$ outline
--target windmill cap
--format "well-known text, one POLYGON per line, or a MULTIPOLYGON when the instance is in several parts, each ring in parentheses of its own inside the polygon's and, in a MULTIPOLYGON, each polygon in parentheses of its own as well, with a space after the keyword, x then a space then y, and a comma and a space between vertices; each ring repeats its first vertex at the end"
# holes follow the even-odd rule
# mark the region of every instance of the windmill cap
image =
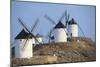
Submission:
POLYGON ((44 37, 42 35, 38 34, 37 33, 36 37, 44 37))
POLYGON ((73 17, 69 22, 68 24, 70 25, 73 24, 77 24, 75 20, 74 19, 73 17))
POLYGON ((60 20, 58 24, 55 24, 57 25, 53 28, 66 28, 62 22, 60 20))
POLYGON ((23 29, 22 30, 15 38, 16 39, 23 39, 32 38, 34 36, 32 34, 27 32, 23 29))

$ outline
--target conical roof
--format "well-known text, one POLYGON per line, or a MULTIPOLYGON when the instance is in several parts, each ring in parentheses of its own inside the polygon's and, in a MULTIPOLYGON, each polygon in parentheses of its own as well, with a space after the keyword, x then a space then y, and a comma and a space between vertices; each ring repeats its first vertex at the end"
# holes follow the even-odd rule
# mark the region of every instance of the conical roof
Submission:
POLYGON ((36 36, 37 37, 44 37, 38 33, 36 36))
POLYGON ((69 22, 68 24, 70 25, 73 24, 77 24, 75 20, 74 19, 73 17, 69 22))
POLYGON ((57 25, 53 28, 66 28, 62 22, 60 20, 58 24, 55 24, 57 25))
POLYGON ((23 39, 32 38, 33 37, 32 34, 31 34, 27 32, 23 29, 22 30, 15 38, 16 39, 23 39))

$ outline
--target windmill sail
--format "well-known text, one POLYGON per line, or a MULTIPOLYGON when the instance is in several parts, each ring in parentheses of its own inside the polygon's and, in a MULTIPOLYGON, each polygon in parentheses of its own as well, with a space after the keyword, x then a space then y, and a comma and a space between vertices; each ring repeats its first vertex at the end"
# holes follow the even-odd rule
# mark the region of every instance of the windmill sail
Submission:
POLYGON ((44 16, 44 17, 49 20, 52 24, 56 24, 57 23, 53 20, 47 15, 44 16))
POLYGON ((63 20, 63 19, 65 16, 65 11, 61 16, 59 20, 58 21, 58 22, 63 20))
MULTIPOLYGON (((53 20, 47 15, 43 16, 50 21, 53 25, 56 25, 56 22, 53 20)), ((49 36, 49 41, 50 43, 51 36, 54 29, 55 28, 52 28, 49 33, 48 38, 49 36)), ((61 22, 65 16, 65 11, 61 16, 59 20, 58 18, 58 22, 61 22)), ((67 32, 64 28, 64 30, 67 36, 67 32)))
POLYGON ((84 31, 83 30, 77 22, 77 24, 78 26, 84 37, 85 37, 84 31))
POLYGON ((70 15, 68 13, 67 15, 67 10, 65 10, 65 17, 66 27, 68 27, 68 24, 70 15))
POLYGON ((31 29, 31 31, 32 33, 35 29, 39 21, 39 19, 37 18, 31 29))
POLYGON ((28 31, 29 36, 27 36, 27 38, 24 44, 23 48, 24 48, 30 36, 31 38, 31 36, 35 38, 34 39, 38 42, 39 42, 36 37, 32 34, 32 32, 36 26, 39 20, 37 19, 35 23, 32 27, 31 31, 29 30, 20 18, 18 18, 19 23, 28 31))

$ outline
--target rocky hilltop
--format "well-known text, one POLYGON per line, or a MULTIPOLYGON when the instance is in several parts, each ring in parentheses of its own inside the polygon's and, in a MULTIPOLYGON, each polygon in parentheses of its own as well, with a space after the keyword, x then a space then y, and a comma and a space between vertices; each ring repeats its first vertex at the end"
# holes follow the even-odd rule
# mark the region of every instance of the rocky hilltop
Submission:
POLYGON ((87 38, 73 38, 73 39, 67 42, 56 43, 42 44, 37 45, 34 47, 33 48, 33 57, 29 59, 17 59, 13 58, 12 60, 12 64, 15 65, 26 65, 41 64, 50 64, 59 63, 63 63, 78 62, 85 62, 92 61, 96 61, 96 48, 95 44, 91 39, 87 38))

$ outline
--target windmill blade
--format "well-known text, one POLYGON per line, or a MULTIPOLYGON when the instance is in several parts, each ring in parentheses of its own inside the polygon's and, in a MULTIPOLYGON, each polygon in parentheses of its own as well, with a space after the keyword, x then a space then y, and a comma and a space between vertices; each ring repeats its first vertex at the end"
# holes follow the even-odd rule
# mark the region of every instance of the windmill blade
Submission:
MULTIPOLYGON (((30 33, 28 34, 31 34, 38 43, 39 43, 39 42, 35 36, 34 36, 30 30, 29 31, 25 24, 24 25, 22 21, 19 17, 18 19, 19 23, 30 33)), ((24 46, 26 44, 25 42, 24 46)), ((33 29, 34 29, 34 28, 33 27, 33 29)), ((27 40, 28 40, 28 39, 27 38, 27 40)), ((26 40, 26 42, 27 42, 27 41, 26 40)))
POLYGON ((35 41, 39 43, 40 43, 36 37, 34 37, 35 41))
MULTIPOLYGON (((27 40, 28 42, 30 35, 26 40, 22 48, 23 49, 24 49, 27 43, 27 40)), ((39 42, 35 36, 34 39, 36 40, 39 44, 39 42)))
POLYGON ((31 29, 31 31, 32 33, 35 29, 39 21, 39 19, 37 18, 34 24, 31 29))
POLYGON ((67 34, 68 34, 66 30, 64 28, 64 30, 67 36, 67 34))
POLYGON ((46 37, 49 37, 53 30, 53 29, 52 27, 48 33, 47 33, 46 37))
POLYGON ((52 33, 54 29, 53 27, 51 30, 50 28, 50 31, 47 36, 48 36, 48 39, 49 37, 48 43, 50 43, 52 33))
POLYGON ((68 11, 66 9, 65 11, 65 15, 66 23, 66 27, 68 25, 70 14, 66 12, 68 11))
POLYGON ((65 17, 68 22, 69 20, 69 16, 70 16, 68 12, 67 11, 66 9, 65 12, 65 17))
POLYGON ((68 14, 67 21, 69 21, 70 16, 69 12, 68 14))
MULTIPOLYGON (((40 42, 36 39, 36 38, 32 33, 29 29, 28 31, 28 29, 21 19, 19 17, 18 19, 19 23, 30 33, 28 34, 31 34, 38 43, 40 42)), ((25 43, 23 47, 24 48, 26 43, 28 40, 28 38, 31 36, 27 37, 27 39, 25 43)), ((38 20, 37 19, 37 21, 38 21, 38 20)), ((33 27, 33 29, 34 29, 34 28, 33 27)))
POLYGON ((24 45, 22 47, 22 51, 24 49, 28 40, 28 37, 25 41, 24 45))
POLYGON ((85 37, 84 31, 82 29, 78 23, 77 24, 78 26, 84 37, 85 37))
POLYGON ((31 31, 30 31, 34 38, 36 42, 40 43, 39 42, 38 40, 32 33, 35 29, 38 23, 39 23, 39 19, 37 18, 33 26, 32 25, 31 31))
POLYGON ((60 21, 62 21, 62 20, 65 16, 65 11, 61 16, 59 20, 58 19, 58 23, 60 21))
POLYGON ((27 42, 31 36, 30 34, 25 41, 23 46, 22 49, 24 49, 26 45, 27 42))
POLYGON ((28 29, 21 19, 19 17, 18 19, 19 23, 30 33, 31 33, 29 29, 28 31, 28 29))
POLYGON ((33 37, 35 37, 29 29, 28 31, 28 29, 25 24, 24 24, 20 18, 18 18, 19 23, 30 33, 33 37))
POLYGON ((55 24, 57 23, 53 20, 47 15, 43 16, 50 21, 51 22, 53 23, 51 24, 55 24))
POLYGON ((25 41, 23 47, 22 45, 22 49, 24 49, 26 45, 27 42, 31 36, 30 34, 25 41))

